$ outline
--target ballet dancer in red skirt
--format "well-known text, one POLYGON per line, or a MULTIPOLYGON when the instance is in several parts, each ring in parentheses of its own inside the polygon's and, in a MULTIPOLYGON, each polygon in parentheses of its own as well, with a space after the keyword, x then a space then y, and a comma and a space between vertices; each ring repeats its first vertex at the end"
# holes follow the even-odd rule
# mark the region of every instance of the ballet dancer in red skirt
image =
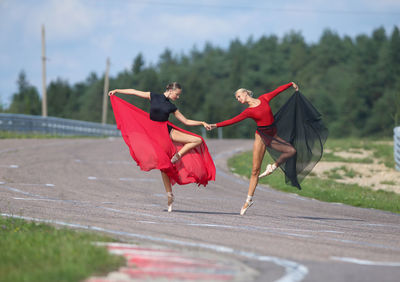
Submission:
POLYGON ((215 180, 215 167, 204 139, 200 136, 180 128, 168 121, 169 116, 172 112, 177 119, 187 126, 196 126, 201 125, 207 128, 208 124, 202 121, 188 120, 171 101, 178 100, 183 91, 179 83, 175 82, 167 85, 165 92, 161 94, 140 91, 133 89, 118 89, 110 91, 109 94, 117 125, 125 142, 128 146, 132 157, 143 171, 148 171, 154 169, 160 169, 168 200, 168 212, 172 212, 172 205, 174 201, 174 196, 172 192, 172 185, 176 183, 182 185, 190 183, 195 183, 206 186, 209 180, 215 180), (115 96, 116 93, 133 95, 150 100, 150 114, 115 96))
POLYGON ((284 171, 287 183, 301 189, 299 182, 309 173, 322 156, 322 148, 327 136, 327 131, 320 119, 320 114, 300 92, 298 86, 292 82, 281 86, 271 92, 262 95, 258 98, 253 98, 253 93, 246 89, 241 88, 235 92, 235 96, 238 101, 243 104, 248 104, 248 107, 240 114, 231 119, 214 124, 209 125, 206 129, 210 130, 219 127, 227 126, 241 121, 247 118, 252 118, 257 124, 257 128, 253 148, 253 163, 249 186, 247 199, 241 210, 240 214, 244 215, 249 207, 253 204, 253 197, 259 178, 269 175, 279 167, 284 171), (278 94, 292 86, 296 91, 288 101, 281 108, 274 118, 269 103, 278 94), (273 164, 268 164, 265 171, 260 174, 261 165, 266 149, 275 161, 273 164))

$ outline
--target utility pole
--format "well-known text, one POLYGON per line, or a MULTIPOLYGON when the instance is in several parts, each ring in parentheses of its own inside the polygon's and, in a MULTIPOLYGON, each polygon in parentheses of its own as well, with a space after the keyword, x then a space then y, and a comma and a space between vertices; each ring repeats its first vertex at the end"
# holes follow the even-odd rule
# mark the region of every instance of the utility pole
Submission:
POLYGON ((43 117, 47 117, 47 102, 46 83, 46 58, 47 60, 45 53, 45 28, 43 24, 42 27, 42 115, 43 117))
POLYGON ((102 120, 102 124, 106 124, 107 117, 107 113, 108 99, 107 99, 109 87, 109 73, 110 61, 108 57, 106 63, 106 68, 104 84, 103 99, 103 103, 102 120))

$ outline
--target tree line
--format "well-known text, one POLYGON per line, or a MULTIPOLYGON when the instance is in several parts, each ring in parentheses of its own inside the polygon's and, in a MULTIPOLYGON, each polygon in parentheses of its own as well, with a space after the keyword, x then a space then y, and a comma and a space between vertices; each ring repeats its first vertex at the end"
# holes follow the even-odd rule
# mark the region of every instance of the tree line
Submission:
MULTIPOLYGON (((131 88, 162 93, 169 82, 178 81, 183 87, 182 97, 176 103, 181 112, 189 118, 206 121, 212 123, 228 119, 241 112, 244 108, 234 98, 233 94, 237 88, 246 88, 252 90, 257 96, 270 91, 283 84, 293 81, 300 85, 300 90, 314 105, 320 112, 332 136, 339 137, 392 136, 394 126, 400 126, 400 34, 398 26, 394 28, 389 35, 384 28, 377 28, 369 35, 362 34, 352 38, 348 36, 342 37, 330 30, 325 30, 317 43, 307 44, 300 32, 292 32, 279 39, 276 35, 264 36, 255 41, 251 36, 247 41, 232 40, 227 48, 221 48, 208 43, 200 50, 194 47, 188 54, 175 54, 168 49, 161 54, 157 63, 146 65, 144 56, 139 53, 133 60, 131 67, 110 78, 110 89, 123 88, 131 88)), ((91 72, 85 80, 71 85, 61 78, 51 82, 47 88, 49 116, 100 122, 102 111, 102 100, 104 79, 91 72)), ((12 102, 8 108, 0 107, 3 112, 39 115, 41 111, 41 99, 37 89, 30 85, 23 70, 17 79, 18 91, 12 97, 12 102)), ((254 133, 255 123, 249 120, 237 125, 224 128, 224 136, 232 138, 251 137, 254 133)), ((281 94, 270 103, 274 112, 288 99, 292 92, 281 94)), ((125 99, 148 112, 149 101, 124 95, 125 99)), ((115 123, 109 104, 108 123, 115 123)), ((216 132, 212 132, 211 137, 216 136, 216 132)))

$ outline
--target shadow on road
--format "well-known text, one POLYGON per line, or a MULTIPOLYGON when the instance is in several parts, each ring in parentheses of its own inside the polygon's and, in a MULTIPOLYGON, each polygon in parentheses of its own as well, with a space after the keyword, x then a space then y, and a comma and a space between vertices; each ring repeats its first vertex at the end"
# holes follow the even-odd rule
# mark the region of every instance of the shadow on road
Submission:
MULTIPOLYGON (((185 213, 202 214, 211 214, 228 215, 239 215, 239 213, 238 212, 234 213, 222 212, 213 212, 201 211, 197 211, 181 210, 173 210, 173 213, 185 213)), ((167 211, 166 209, 163 211, 167 211)))

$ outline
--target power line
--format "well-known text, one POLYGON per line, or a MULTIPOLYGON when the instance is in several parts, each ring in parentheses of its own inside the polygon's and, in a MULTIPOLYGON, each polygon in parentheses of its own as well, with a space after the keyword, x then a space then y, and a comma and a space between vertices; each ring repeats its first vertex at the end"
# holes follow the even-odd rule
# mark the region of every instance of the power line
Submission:
POLYGON ((133 3, 138 4, 147 4, 163 6, 179 7, 186 8, 190 7, 195 8, 225 9, 236 10, 263 10, 274 13, 277 12, 302 13, 332 14, 365 15, 400 15, 400 11, 378 11, 356 10, 332 9, 316 9, 294 8, 284 8, 270 7, 260 6, 238 5, 226 5, 210 4, 179 2, 170 2, 147 0, 137 0, 133 3))

